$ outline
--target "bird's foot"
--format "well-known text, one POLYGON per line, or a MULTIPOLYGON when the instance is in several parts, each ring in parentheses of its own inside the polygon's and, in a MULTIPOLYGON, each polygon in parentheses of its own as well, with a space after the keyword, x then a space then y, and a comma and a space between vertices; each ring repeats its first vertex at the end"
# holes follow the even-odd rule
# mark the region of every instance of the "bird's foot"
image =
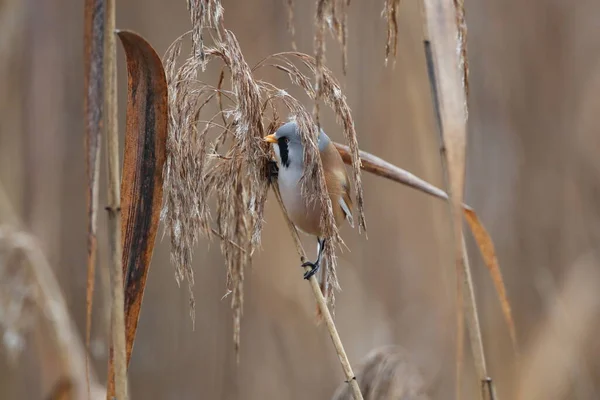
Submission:
POLYGON ((317 272, 320 266, 319 263, 306 262, 302 264, 303 269, 304 268, 307 267, 311 267, 311 270, 305 272, 304 276, 303 277, 308 280, 311 277, 317 272))
POLYGON ((273 181, 277 179, 278 175, 278 169, 277 162, 273 160, 269 160, 268 162, 267 160, 267 179, 272 182, 273 181))

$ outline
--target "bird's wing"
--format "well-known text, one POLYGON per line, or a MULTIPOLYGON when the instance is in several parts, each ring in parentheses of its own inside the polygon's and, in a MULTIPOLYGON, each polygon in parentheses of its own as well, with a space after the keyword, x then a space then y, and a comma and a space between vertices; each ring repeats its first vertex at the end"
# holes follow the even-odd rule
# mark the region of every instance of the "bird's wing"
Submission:
POLYGON ((351 192, 350 181, 343 161, 337 149, 331 143, 323 152, 327 154, 321 154, 321 158, 323 162, 323 166, 325 171, 325 178, 332 201, 337 197, 339 205, 343 211, 345 218, 352 227, 354 227, 354 222, 352 212, 353 204, 351 198, 351 192))

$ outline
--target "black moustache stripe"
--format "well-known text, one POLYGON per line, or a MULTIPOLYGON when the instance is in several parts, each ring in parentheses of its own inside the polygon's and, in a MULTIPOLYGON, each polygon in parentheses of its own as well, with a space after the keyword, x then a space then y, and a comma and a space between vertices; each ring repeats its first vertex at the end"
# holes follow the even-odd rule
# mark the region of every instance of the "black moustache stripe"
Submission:
POLYGON ((288 168, 290 163, 289 158, 288 144, 285 139, 286 138, 279 138, 278 141, 279 150, 280 154, 281 162, 284 167, 288 168))

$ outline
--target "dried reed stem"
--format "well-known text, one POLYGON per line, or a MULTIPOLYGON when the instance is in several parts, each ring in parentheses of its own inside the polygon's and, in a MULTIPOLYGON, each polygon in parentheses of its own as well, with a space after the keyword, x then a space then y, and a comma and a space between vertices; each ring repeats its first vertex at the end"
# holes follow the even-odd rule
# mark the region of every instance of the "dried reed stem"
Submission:
MULTIPOLYGON (((445 186, 451 191, 449 177, 448 160, 446 154, 446 150, 443 133, 443 126, 440 108, 440 104, 435 67, 431 50, 431 45, 427 33, 425 43, 425 49, 427 66, 434 110, 440 146, 440 156, 445 186)), ((458 264, 456 269, 457 279, 457 294, 456 357, 456 399, 460 399, 462 375, 464 347, 463 343, 464 333, 464 309, 463 288, 464 262, 462 269, 458 264)), ((453 217, 454 212, 451 194, 448 195, 451 225, 454 236, 454 240, 456 243, 456 234, 457 224, 453 217)), ((462 256, 462 249, 460 253, 456 253, 457 257, 462 256)))
POLYGON ((448 189, 452 229, 454 239, 457 264, 457 357, 456 396, 460 399, 463 361, 464 320, 466 317, 475 364, 481 385, 481 398, 496 399, 491 378, 488 376, 473 286, 462 228, 462 201, 464 185, 464 167, 466 140, 467 104, 467 93, 466 28, 464 20, 464 5, 456 0, 453 5, 435 0, 424 0, 423 34, 425 39, 425 52, 435 114, 439 136, 441 161, 446 185, 448 189), (457 58, 456 47, 460 51, 457 58), (463 297, 465 291, 467 302, 463 297))
POLYGON ((120 180, 117 93, 116 68, 115 0, 106 0, 105 40, 104 91, 105 95, 106 129, 108 165, 108 202, 109 242, 110 249, 112 314, 111 322, 112 342, 109 360, 114 366, 114 376, 108 376, 108 383, 107 399, 112 400, 113 395, 119 400, 128 400, 128 393, 126 371, 126 357, 124 311, 124 289, 122 263, 121 218, 120 207, 120 180), (114 382, 114 386, 110 383, 114 382))
POLYGON ((464 268, 462 276, 462 280, 464 294, 465 318, 467 323, 471 346, 474 357, 475 366, 480 377, 481 387, 481 395, 482 399, 496 400, 495 393, 492 381, 488 374, 478 313, 474 290, 474 286, 471 273, 466 243, 463 235, 462 240, 463 264, 464 268))
MULTIPOLYGON (((345 351, 341 340, 330 312, 327 306, 327 302, 322 292, 316 277, 314 275, 310 277, 309 282, 320 311, 322 315, 339 358, 342 368, 347 379, 346 382, 350 384, 352 389, 355 400, 363 400, 362 394, 348 358, 345 351)), ((297 251, 300 257, 301 264, 306 261, 306 255, 302 245, 296 228, 290 219, 283 203, 279 190, 278 185, 271 185, 286 220, 289 229, 296 246, 297 251)), ((306 272, 310 271, 311 267, 305 267, 306 272)))
MULTIPOLYGON (((457 287, 456 346, 456 400, 460 399, 463 363, 464 345, 463 346, 464 330, 464 304, 462 283, 464 272, 458 265, 456 269, 457 279, 457 287)), ((445 186, 450 189, 447 164, 446 149, 444 145, 443 128, 441 118, 437 84, 435 74, 435 69, 431 52, 431 45, 428 39, 425 42, 425 49, 427 65, 434 109, 440 141, 440 157, 443 173, 445 186)), ((450 218, 453 233, 455 237, 454 241, 456 241, 456 233, 455 235, 456 223, 454 218, 450 218)), ((451 201, 451 195, 448 195, 449 201, 450 214, 453 215, 453 209, 451 201)))

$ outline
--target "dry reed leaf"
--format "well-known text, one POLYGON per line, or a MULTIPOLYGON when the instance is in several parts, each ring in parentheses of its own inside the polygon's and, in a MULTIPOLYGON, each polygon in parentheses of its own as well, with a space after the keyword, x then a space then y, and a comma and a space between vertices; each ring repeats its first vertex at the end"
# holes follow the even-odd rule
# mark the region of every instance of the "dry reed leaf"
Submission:
MULTIPOLYGON (((364 400, 428 400, 427 386, 421 372, 414 366, 405 350, 398 346, 385 346, 372 350, 356 369, 356 378, 360 385, 364 400)), ((349 400, 353 398, 349 385, 344 382, 337 389, 331 400, 349 400)))
POLYGON ((86 305, 86 331, 85 336, 86 358, 86 370, 89 377, 89 352, 91 331, 93 298, 97 252, 97 220, 99 196, 99 186, 101 135, 103 127, 103 113, 104 105, 103 82, 104 36, 104 11, 105 2, 101 0, 85 0, 84 39, 84 52, 85 87, 84 104, 85 114, 84 118, 85 134, 87 186, 86 191, 87 213, 87 270, 86 305))
POLYGON ((464 207, 464 214, 476 242, 494 283, 499 299, 505 320, 508 327, 513 347, 517 355, 519 354, 515 326, 510 304, 508 300, 505 287, 493 243, 490 236, 474 211, 464 207))
POLYGON ((123 270, 125 278, 125 310, 126 356, 129 364, 134 342, 148 273, 152 257, 159 219, 163 194, 163 169, 165 161, 168 112, 167 87, 165 74, 160 58, 148 42, 135 33, 127 31, 119 31, 118 35, 123 45, 126 56, 128 76, 128 91, 125 145, 121 186, 121 202, 122 214, 121 227, 123 246, 123 270))
POLYGON ((386 48, 385 65, 387 65, 390 54, 392 54, 395 60, 397 52, 398 32, 398 12, 400 4, 400 0, 385 0, 385 5, 384 12, 387 24, 387 35, 386 48))

